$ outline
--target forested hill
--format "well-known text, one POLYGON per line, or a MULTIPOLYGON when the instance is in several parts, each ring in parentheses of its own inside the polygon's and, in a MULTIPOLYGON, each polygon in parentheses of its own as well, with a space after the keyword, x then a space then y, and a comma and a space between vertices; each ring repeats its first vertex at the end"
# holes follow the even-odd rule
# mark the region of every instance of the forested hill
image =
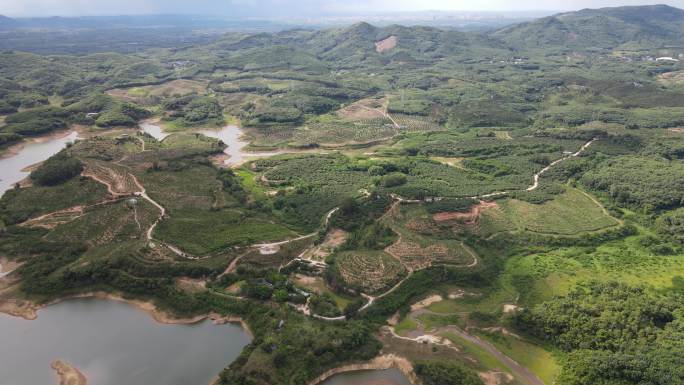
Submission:
POLYGON ((619 48, 631 49, 638 48, 654 48, 654 46, 670 45, 681 46, 684 41, 684 11, 667 5, 654 5, 593 9, 586 9, 579 11, 560 14, 508 27, 495 32, 491 36, 504 41, 512 47, 521 48, 542 48, 552 46, 560 46, 576 49, 594 48, 598 49, 619 48))
POLYGON ((474 60, 484 57, 519 54, 524 55, 531 50, 541 49, 549 53, 576 51, 581 52, 622 50, 627 51, 649 51, 664 48, 680 47, 684 42, 684 10, 664 5, 647 6, 606 8, 565 13, 515 25, 489 33, 473 33, 419 26, 408 27, 396 25, 378 27, 365 23, 358 23, 348 27, 323 30, 291 30, 273 34, 263 34, 227 35, 217 40, 214 47, 222 49, 272 48, 278 46, 286 46, 306 53, 324 61, 335 61, 342 66, 362 63, 380 65, 391 63, 419 64, 425 61, 432 62, 456 55, 474 60))
POLYGON ((340 60, 349 63, 381 56, 385 58, 373 64, 383 64, 389 61, 409 62, 434 59, 459 54, 472 54, 476 57, 484 56, 482 52, 467 51, 467 47, 475 46, 480 50, 503 48, 512 52, 525 52, 531 49, 541 49, 550 52, 565 51, 645 50, 684 45, 684 11, 667 5, 653 5, 582 10, 554 15, 488 32, 463 32, 452 29, 418 26, 409 27, 396 25, 377 27, 364 22, 343 28, 317 29, 313 28, 284 30, 289 25, 266 21, 239 21, 207 17, 189 17, 169 15, 56 18, 11 18, 0 15, 0 49, 24 51, 46 54, 84 54, 96 52, 131 52, 131 45, 135 46, 135 52, 145 48, 162 47, 169 48, 208 43, 222 49, 242 49, 285 45, 314 55, 321 59, 340 60), (231 32, 220 37, 218 31, 243 31, 244 33, 231 32), (164 38, 159 37, 158 29, 165 29, 164 38), (198 35, 197 30, 212 33, 198 35), (87 44, 95 38, 98 44, 87 44), (64 29, 74 29, 65 35, 64 29), (46 39, 51 43, 40 45, 46 39))

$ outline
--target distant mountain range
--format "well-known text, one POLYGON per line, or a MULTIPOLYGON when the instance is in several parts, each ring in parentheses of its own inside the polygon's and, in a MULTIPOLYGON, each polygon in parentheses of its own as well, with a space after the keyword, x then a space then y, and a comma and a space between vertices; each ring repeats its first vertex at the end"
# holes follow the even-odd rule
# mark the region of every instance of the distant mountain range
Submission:
MULTIPOLYGON (((287 45, 322 58, 338 58, 343 61, 356 55, 378 56, 376 43, 391 37, 392 55, 399 55, 397 61, 409 61, 415 58, 437 58, 468 46, 482 48, 509 49, 513 51, 540 49, 555 51, 601 51, 617 49, 632 50, 648 50, 666 47, 684 47, 684 10, 665 5, 654 5, 590 9, 563 13, 502 27, 502 20, 489 25, 489 30, 458 30, 441 26, 407 26, 393 25, 375 26, 363 21, 343 28, 315 28, 313 24, 297 25, 294 21, 230 20, 222 17, 165 15, 131 16, 24 18, 13 19, 0 15, 0 29, 7 39, 0 38, 0 49, 12 49, 43 53, 83 53, 107 51, 126 52, 152 47, 170 47, 213 41, 223 49, 262 48, 287 45), (234 34, 220 37, 219 32, 239 31, 247 34, 234 34), (164 34, 155 31, 160 28, 169 29, 164 34), (60 31, 46 35, 43 30, 60 31), (90 40, 97 40, 97 44, 88 46, 90 40), (74 52, 76 46, 82 51, 74 52), (121 31, 113 34, 112 29, 121 31)), ((478 23, 486 22, 476 17, 478 23)))
POLYGON ((591 9, 559 14, 504 28, 491 35, 516 48, 529 48, 555 46, 583 49, 592 48, 646 47, 654 45, 671 45, 680 46, 684 45, 684 10, 665 5, 654 5, 650 6, 637 6, 591 9))
POLYGON ((303 17, 284 17, 275 19, 235 18, 220 16, 186 15, 103 16, 71 17, 10 18, 0 15, 0 29, 87 29, 165 27, 181 28, 186 27, 204 29, 258 29, 262 30, 291 28, 295 27, 324 28, 347 25, 362 21, 370 22, 376 25, 384 26, 393 24, 412 25, 425 25, 466 30, 489 30, 534 19, 549 14, 538 12, 433 12, 399 12, 383 14, 323 16, 317 18, 303 17))

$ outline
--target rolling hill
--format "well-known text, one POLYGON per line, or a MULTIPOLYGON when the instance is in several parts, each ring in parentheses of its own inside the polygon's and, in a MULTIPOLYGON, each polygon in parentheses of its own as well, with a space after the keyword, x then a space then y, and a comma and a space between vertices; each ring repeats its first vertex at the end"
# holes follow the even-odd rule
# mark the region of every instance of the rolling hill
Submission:
POLYGON ((655 48, 672 45, 682 45, 684 34, 684 10, 665 5, 653 5, 651 6, 637 6, 591 9, 586 9, 575 12, 564 13, 508 27, 492 33, 492 37, 502 40, 512 47, 520 49, 541 48, 552 46, 575 50, 597 50, 619 48, 655 48))

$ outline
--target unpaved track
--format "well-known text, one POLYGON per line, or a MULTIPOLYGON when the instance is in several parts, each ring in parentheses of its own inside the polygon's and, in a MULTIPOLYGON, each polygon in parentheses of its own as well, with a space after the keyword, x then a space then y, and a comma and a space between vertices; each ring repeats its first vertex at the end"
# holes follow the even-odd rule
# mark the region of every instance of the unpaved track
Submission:
POLYGON ((580 156, 591 144, 597 140, 597 138, 594 138, 584 144, 578 151, 574 153, 556 160, 544 168, 534 175, 534 182, 531 186, 526 189, 526 191, 532 191, 538 188, 539 184, 539 179, 541 175, 542 175, 554 166, 561 162, 571 158, 580 156))
POLYGON ((429 334, 424 334, 414 338, 399 336, 391 326, 389 329, 392 335, 395 338, 422 344, 427 342, 453 349, 458 349, 451 342, 435 334, 442 333, 451 333, 477 346, 493 356, 501 362, 505 367, 509 369, 515 378, 527 385, 547 385, 533 373, 525 367, 521 365, 499 350, 491 343, 474 336, 455 326, 450 325, 439 328, 429 334))
POLYGON ((161 205, 148 196, 144 187, 139 181, 137 177, 133 174, 130 174, 134 182, 140 191, 133 193, 137 196, 141 197, 149 202, 160 210, 160 214, 157 219, 147 230, 146 235, 149 242, 153 239, 152 235, 154 230, 158 224, 163 218, 166 214, 165 208, 161 205))
POLYGON ((491 343, 483 340, 476 336, 471 335, 457 327, 453 326, 448 326, 443 328, 444 332, 452 333, 474 344, 483 349, 495 357, 508 368, 509 368, 516 378, 528 385, 545 385, 543 381, 525 367, 521 365, 500 351, 491 343))
MULTIPOLYGON (((283 245, 293 242, 317 236, 319 232, 315 232, 308 234, 304 235, 291 239, 276 242, 268 243, 260 243, 249 246, 253 248, 258 248, 262 250, 276 249, 283 245)), ((327 229, 330 219, 333 214, 339 210, 339 207, 335 207, 326 214, 323 227, 327 229)))
MULTIPOLYGON (((440 335, 444 333, 451 333, 475 345, 484 350, 496 358, 506 367, 511 371, 515 378, 527 385, 545 385, 544 382, 529 370, 502 352, 493 344, 476 336, 470 334, 466 331, 454 325, 448 325, 432 329, 429 333, 425 333, 414 338, 401 336, 397 334, 393 327, 389 327, 390 332, 394 338, 420 343, 428 342, 454 349, 458 349, 451 342, 440 335)), ((415 318, 423 313, 438 314, 430 311, 424 308, 419 308, 412 311, 408 316, 412 320, 422 326, 422 322, 415 318)))

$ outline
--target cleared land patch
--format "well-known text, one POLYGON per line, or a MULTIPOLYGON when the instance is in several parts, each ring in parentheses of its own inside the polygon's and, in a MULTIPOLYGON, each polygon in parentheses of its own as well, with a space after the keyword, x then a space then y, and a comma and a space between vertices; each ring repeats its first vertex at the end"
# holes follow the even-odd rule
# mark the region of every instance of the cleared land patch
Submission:
POLYGON ((391 50, 392 49, 396 47, 398 40, 397 36, 392 35, 380 41, 375 42, 376 52, 380 53, 391 50))
POLYGON ((384 217, 384 222, 400 235, 399 240, 385 249, 385 251, 400 260, 405 267, 412 271, 418 270, 435 265, 465 265, 473 262, 474 255, 459 241, 440 236, 449 234, 443 231, 430 216, 423 206, 417 205, 406 205, 394 210, 384 217))
POLYGON ((186 95, 194 93, 201 94, 206 92, 207 83, 191 80, 179 79, 157 85, 151 85, 139 87, 125 88, 118 88, 107 91, 108 95, 124 100, 144 103, 149 101, 154 98, 162 98, 186 95))

